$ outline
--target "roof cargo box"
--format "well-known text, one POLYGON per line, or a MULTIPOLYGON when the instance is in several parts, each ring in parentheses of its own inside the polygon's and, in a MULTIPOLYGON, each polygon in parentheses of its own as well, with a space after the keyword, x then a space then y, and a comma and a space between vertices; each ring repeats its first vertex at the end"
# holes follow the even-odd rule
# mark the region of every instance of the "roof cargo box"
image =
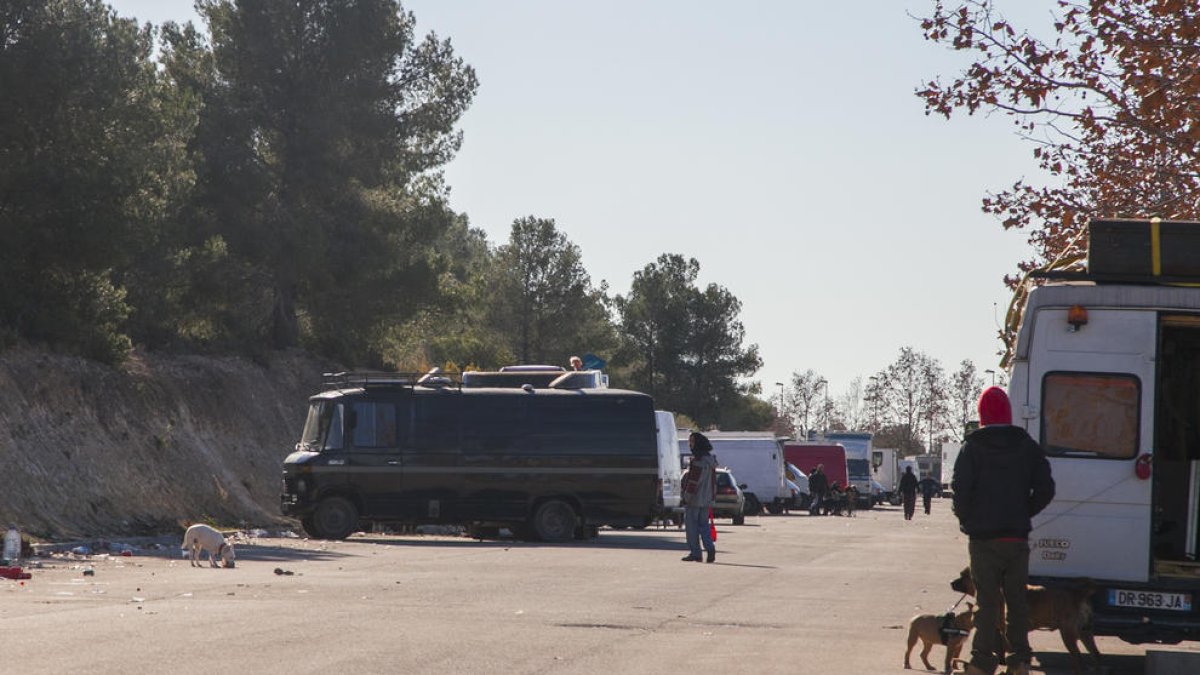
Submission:
POLYGON ((1155 277, 1192 278, 1200 279, 1200 223, 1187 221, 1162 221, 1156 218, 1148 220, 1092 220, 1089 225, 1088 273, 1094 275, 1115 275, 1146 278, 1151 282, 1155 277))

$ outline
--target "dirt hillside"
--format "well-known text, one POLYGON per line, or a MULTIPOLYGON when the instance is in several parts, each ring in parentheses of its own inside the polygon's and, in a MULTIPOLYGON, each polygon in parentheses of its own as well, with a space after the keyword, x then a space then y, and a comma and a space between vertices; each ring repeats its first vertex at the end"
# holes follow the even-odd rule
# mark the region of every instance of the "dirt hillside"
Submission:
POLYGON ((334 367, 297 352, 275 354, 265 366, 246 359, 185 356, 144 355, 117 369, 81 359, 20 348, 0 355, 0 525, 14 524, 34 536, 50 539, 92 536, 159 534, 178 531, 182 524, 205 520, 224 526, 261 527, 283 523, 278 506, 282 460, 299 438, 308 397, 320 389, 322 372, 334 367))

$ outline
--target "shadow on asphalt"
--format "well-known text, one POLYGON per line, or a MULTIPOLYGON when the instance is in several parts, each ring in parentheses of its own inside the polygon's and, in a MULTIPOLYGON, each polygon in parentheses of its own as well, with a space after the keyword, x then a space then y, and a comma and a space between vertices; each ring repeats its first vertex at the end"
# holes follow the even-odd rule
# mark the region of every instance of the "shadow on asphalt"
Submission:
POLYGON ((682 551, 686 548, 682 540, 682 533, 673 530, 667 531, 660 535, 645 531, 636 534, 605 530, 597 538, 559 543, 552 543, 502 538, 498 539, 448 538, 428 538, 420 535, 404 536, 376 535, 370 538, 351 539, 355 542, 396 546, 443 548, 475 548, 481 547, 504 548, 519 547, 528 548, 604 548, 682 551))
MULTIPOLYGON (((1099 672, 1105 675, 1143 675, 1145 671, 1145 663, 1146 659, 1144 655, 1119 654, 1102 654, 1100 659, 1101 667, 1099 672)), ((1035 651, 1033 655, 1035 664, 1031 672, 1047 675, 1067 675, 1073 673, 1071 658, 1069 653, 1063 652, 1043 652, 1035 651)), ((1083 663, 1086 672, 1098 672, 1094 670, 1086 670, 1090 664, 1085 652, 1083 663)))

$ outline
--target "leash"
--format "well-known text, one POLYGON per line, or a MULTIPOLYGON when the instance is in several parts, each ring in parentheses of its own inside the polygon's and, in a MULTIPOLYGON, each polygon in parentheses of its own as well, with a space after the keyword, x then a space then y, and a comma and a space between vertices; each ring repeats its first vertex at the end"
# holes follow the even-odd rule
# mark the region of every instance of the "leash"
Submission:
POLYGON ((963 593, 957 601, 952 605, 951 605, 947 611, 947 613, 953 613, 956 608, 961 604, 963 600, 967 597, 968 593, 963 593))

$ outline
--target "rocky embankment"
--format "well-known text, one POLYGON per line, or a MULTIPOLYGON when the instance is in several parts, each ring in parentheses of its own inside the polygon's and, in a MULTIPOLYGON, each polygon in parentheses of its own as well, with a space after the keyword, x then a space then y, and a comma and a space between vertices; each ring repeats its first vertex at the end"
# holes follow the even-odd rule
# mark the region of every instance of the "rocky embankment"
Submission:
POLYGON ((0 525, 14 524, 34 537, 53 540, 92 536, 143 535, 179 532, 185 524, 204 520, 225 527, 267 527, 285 524, 278 507, 282 461, 300 435, 308 397, 321 388, 321 373, 334 367, 298 352, 277 353, 264 364, 240 358, 156 355, 139 355, 119 369, 80 359, 20 348, 0 355, 0 525))

